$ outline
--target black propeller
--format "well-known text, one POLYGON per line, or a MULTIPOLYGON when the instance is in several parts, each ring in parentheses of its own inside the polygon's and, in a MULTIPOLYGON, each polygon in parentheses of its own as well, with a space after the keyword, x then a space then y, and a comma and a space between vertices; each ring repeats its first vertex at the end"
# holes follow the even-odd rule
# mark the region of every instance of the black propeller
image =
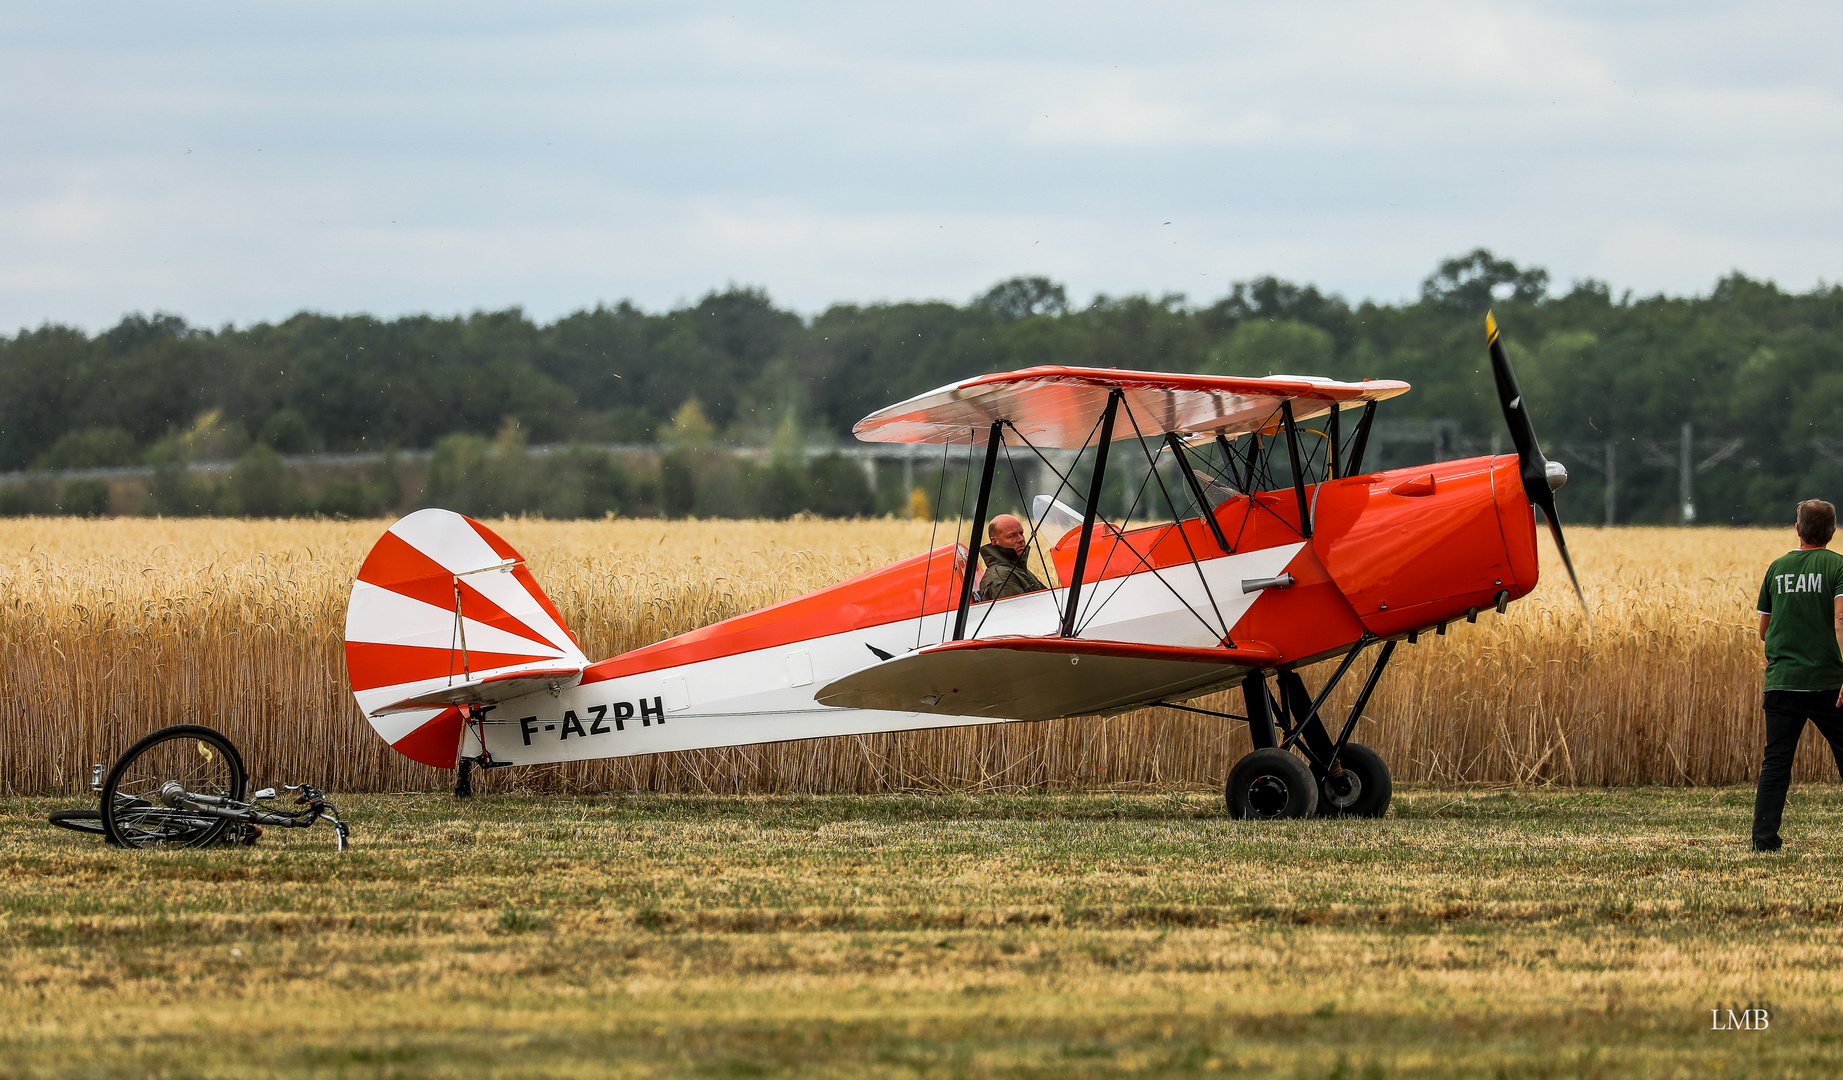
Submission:
POLYGON ((1592 624, 1591 614, 1565 542, 1556 510, 1553 493, 1567 478, 1566 469, 1558 463, 1550 462, 1541 451, 1525 403, 1501 341, 1498 327, 1492 314, 1487 312, 1486 323, 1489 352, 1501 406, 1520 460, 1520 475, 1527 499, 1542 511, 1590 628, 1592 624))

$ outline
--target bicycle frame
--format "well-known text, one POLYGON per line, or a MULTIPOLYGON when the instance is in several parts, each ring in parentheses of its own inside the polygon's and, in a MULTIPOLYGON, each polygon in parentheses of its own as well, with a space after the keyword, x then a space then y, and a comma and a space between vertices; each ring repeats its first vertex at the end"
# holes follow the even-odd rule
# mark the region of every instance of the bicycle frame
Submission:
POLYGON ((296 793, 295 803, 305 808, 297 813, 277 812, 256 806, 258 802, 276 797, 275 788, 262 789, 246 802, 223 797, 188 792, 176 781, 169 780, 161 788, 160 801, 174 810, 204 815, 232 822, 282 828, 307 828, 322 820, 328 821, 335 827, 337 850, 345 851, 349 843, 349 828, 339 817, 335 806, 325 798, 325 793, 309 785, 283 785, 284 790, 296 793))

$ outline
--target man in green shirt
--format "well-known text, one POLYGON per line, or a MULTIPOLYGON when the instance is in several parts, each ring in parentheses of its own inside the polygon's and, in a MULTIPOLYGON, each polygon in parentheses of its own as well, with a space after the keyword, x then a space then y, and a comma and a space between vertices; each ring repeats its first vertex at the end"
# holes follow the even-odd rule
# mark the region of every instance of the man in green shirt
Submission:
POLYGON ((1772 562, 1758 596, 1759 632, 1765 644, 1766 667, 1764 703, 1766 743, 1758 784, 1752 836, 1753 851, 1777 851, 1782 845, 1779 829, 1796 750, 1807 720, 1813 723, 1829 743, 1843 775, 1843 556, 1827 549, 1837 527, 1834 505, 1816 499, 1798 504, 1796 527, 1800 547, 1772 562))

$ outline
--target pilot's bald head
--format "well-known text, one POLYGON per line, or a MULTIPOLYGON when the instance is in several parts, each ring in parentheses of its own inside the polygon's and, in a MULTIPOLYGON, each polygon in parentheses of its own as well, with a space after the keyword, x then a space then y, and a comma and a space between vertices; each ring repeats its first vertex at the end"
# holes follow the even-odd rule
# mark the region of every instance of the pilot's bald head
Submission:
POLYGON ((1022 524, 1014 515, 1002 514, 992 518, 989 527, 990 542, 1015 550, 1020 556, 1025 554, 1028 547, 1022 524))

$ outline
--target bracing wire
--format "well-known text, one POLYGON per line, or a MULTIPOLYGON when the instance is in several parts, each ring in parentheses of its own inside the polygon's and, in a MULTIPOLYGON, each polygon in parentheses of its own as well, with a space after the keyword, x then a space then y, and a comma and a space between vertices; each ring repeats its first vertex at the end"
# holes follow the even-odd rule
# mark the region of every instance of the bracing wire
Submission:
MULTIPOLYGON (((1043 553, 1039 540, 1039 525, 1033 519, 1027 541, 1030 549, 1035 552, 1044 570, 1044 582, 1047 588, 1054 577, 1049 560, 1043 553)), ((1023 490, 1020 477, 1010 453, 1010 446, 1008 440, 1001 443, 1005 458, 1005 463, 1021 505, 1025 506, 1029 517, 1029 498, 1023 490)), ((991 604, 987 602, 978 625, 969 636, 977 639, 993 609, 991 604)), ((1061 494, 1061 484, 1052 499, 1061 494)), ((1015 426, 1006 422, 1015 433, 1015 426)), ((1021 441, 1024 437, 1021 432, 1017 432, 1021 441)))
MULTIPOLYGON (((1120 582, 1102 598, 1100 585, 1116 554, 1124 547, 1145 571, 1149 572, 1211 634, 1217 634, 1217 628, 1188 602, 1136 547, 1124 541, 1127 526, 1136 512, 1156 474, 1155 466, 1142 478, 1138 491, 1129 505, 1126 516, 1122 519, 1119 529, 1120 534, 1094 578, 1095 586, 1079 615, 1076 631, 1077 637, 1094 621, 1112 598, 1118 594, 1125 582, 1120 582)), ((1129 419, 1134 425, 1135 433, 1139 430, 1129 407, 1127 411, 1129 419)), ((1139 438, 1141 451, 1146 452, 1142 434, 1139 438)), ((1157 481, 1163 491, 1162 478, 1157 481)))
POLYGON ((1183 520, 1158 470, 1158 462, 1145 443, 1145 438, 1130 407, 1125 409, 1128 420, 1133 426, 1140 447, 1147 460, 1149 475, 1157 480, 1161 493, 1176 519, 1169 528, 1176 530, 1196 571, 1211 608, 1222 628, 1222 638, 1230 637, 1226 622, 1208 584, 1207 579, 1188 534, 1183 527, 1183 520))
MULTIPOLYGON (((1360 421, 1352 424, 1349 434, 1343 438, 1339 448, 1339 460, 1343 463, 1348 476, 1350 466, 1351 454, 1354 450, 1356 441, 1361 426, 1360 421)), ((1361 413, 1361 410, 1354 409, 1348 411, 1361 413)))
MULTIPOLYGON (((1257 492, 1277 489, 1279 485, 1272 469, 1272 461, 1277 452, 1280 440, 1276 438, 1268 443, 1258 459, 1258 482, 1248 486, 1253 489, 1246 493, 1251 507, 1257 507, 1267 513, 1287 529, 1297 533, 1302 532, 1305 523, 1295 526, 1255 496, 1257 492)), ((1245 530, 1252 516, 1250 512, 1244 515, 1233 546, 1239 551, 1245 530)), ((1305 476, 1310 474, 1312 452, 1308 450, 1303 455, 1306 460, 1294 464, 1305 476)), ((1281 410, 1277 408, 1269 415, 1268 422, 1272 422, 1280 416, 1281 410)), ((1252 445, 1249 452, 1253 453, 1252 445)))
MULTIPOLYGON (((1053 567, 1043 551, 1040 539, 1041 523, 1034 518, 1029 496, 1023 489, 1021 479, 1010 453, 1010 447, 1007 442, 1003 448, 1005 455, 1007 469, 1011 476, 1013 486, 1018 496, 1019 502, 1030 522, 1030 530, 1027 542, 1030 548, 1037 556, 1045 575, 1045 584, 1054 579, 1053 567)), ((1051 499, 1054 500, 1062 493, 1060 484, 1051 499)))
POLYGON ((941 500, 944 496, 950 443, 943 441, 943 459, 938 483, 936 500, 930 510, 931 522, 931 530, 928 548, 928 556, 924 565, 924 578, 918 614, 916 648, 920 648, 926 616, 929 577, 931 572, 940 515, 941 500))
MULTIPOLYGON (((963 563, 957 556, 961 528, 965 527, 967 495, 973 468, 973 457, 977 436, 977 427, 969 427, 969 437, 966 466, 963 472, 961 496, 959 502, 954 533, 955 563, 960 569, 961 581, 955 595, 965 588, 974 573, 977 548, 977 537, 973 538, 974 545, 968 549, 963 563)), ((942 637, 945 642, 949 626, 944 623, 942 637)))
MULTIPOLYGON (((1146 557, 1130 544, 1122 542, 1128 526, 1143 500, 1153 478, 1149 473, 1140 480, 1139 487, 1117 529, 1119 534, 1106 559, 1094 574, 1093 585, 1078 615, 1078 621, 1075 633, 1078 637, 1094 620, 1125 584, 1124 579, 1116 580, 1112 589, 1102 596, 1102 584, 1116 554, 1124 547, 1141 566, 1152 574, 1199 622, 1207 630, 1214 634, 1215 628, 1199 613, 1159 574, 1146 557)), ((1097 514, 1097 521, 1105 522, 1105 518, 1097 514)))
MULTIPOLYGON (((1003 421, 1018 436, 1019 443, 1031 452, 1045 468, 1058 478, 1058 483, 1051 496, 1052 500, 1061 500, 1065 489, 1071 498, 1087 504, 1074 484, 1073 465, 1068 473, 1056 467, 1012 422, 1003 421)), ((1047 580, 1055 580, 1053 568, 1042 552, 1038 540, 1041 524, 1033 519, 1030 541, 1045 569, 1047 580)), ((1014 486, 1018 489, 1021 500, 1025 499, 1010 452, 1009 440, 1004 440, 1003 445, 1006 454, 1007 466, 1011 469, 1014 486)), ((1098 415, 1082 445, 1083 450, 1094 440, 1102 422, 1102 417, 1098 415)), ((988 607, 981 617, 980 629, 992 609, 988 607)), ((974 638, 979 633, 975 629, 974 638)))

